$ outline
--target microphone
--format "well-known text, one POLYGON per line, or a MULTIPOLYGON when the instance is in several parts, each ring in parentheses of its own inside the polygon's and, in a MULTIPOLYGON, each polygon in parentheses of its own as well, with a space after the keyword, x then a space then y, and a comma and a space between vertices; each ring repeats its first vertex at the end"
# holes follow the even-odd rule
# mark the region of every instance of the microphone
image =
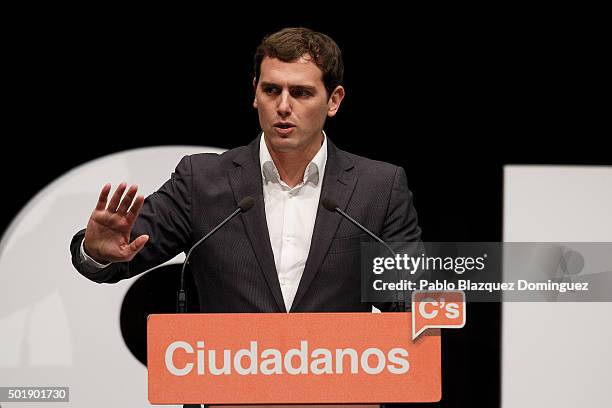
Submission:
POLYGON ((255 202, 252 196, 247 196, 238 203, 238 208, 214 228, 207 234, 195 243, 190 249, 187 254, 181 270, 180 288, 177 294, 177 309, 178 313, 186 313, 186 294, 184 288, 184 279, 185 269, 189 261, 190 256, 197 247, 205 241, 237 215, 248 211, 254 206, 255 202))
MULTIPOLYGON (((332 200, 326 197, 321 200, 321 205, 327 210, 331 212, 336 212, 342 216, 363 231, 373 239, 381 244, 391 253, 394 258, 396 257, 396 252, 384 241, 358 222, 345 212, 332 200)), ((398 300, 398 306, 401 312, 405 310, 405 298, 401 301, 398 300)), ((400 281, 399 270, 398 272, 398 281, 400 281)))
POLYGON ((348 220, 367 234, 372 238, 382 244, 395 258, 396 254, 393 250, 387 243, 377 236, 351 217, 338 206, 335 202, 330 199, 326 197, 327 198, 322 199, 321 203, 324 208, 329 211, 338 213, 348 220))

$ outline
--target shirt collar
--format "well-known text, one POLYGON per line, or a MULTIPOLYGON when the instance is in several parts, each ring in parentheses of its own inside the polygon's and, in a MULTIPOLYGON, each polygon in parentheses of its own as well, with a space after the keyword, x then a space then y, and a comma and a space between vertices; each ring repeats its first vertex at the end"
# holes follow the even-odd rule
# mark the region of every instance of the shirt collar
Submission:
MULTIPOLYGON (((311 161, 306 167, 303 179, 303 185, 310 181, 315 185, 318 185, 323 178, 327 159, 327 136, 323 130, 323 142, 320 149, 311 161)), ((264 183, 268 182, 272 182, 284 184, 280 178, 280 176, 270 154, 264 139, 264 135, 262 131, 260 142, 259 156, 261 169, 264 183)))

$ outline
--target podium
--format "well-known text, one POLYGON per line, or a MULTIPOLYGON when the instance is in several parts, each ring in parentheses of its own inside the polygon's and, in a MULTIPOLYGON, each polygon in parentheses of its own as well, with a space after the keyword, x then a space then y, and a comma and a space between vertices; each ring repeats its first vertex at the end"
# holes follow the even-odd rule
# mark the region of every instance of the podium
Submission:
POLYGON ((438 402, 441 397, 441 341, 439 333, 422 335, 415 340, 411 339, 411 313, 270 313, 258 314, 149 314, 147 325, 148 397, 151 404, 355 404, 410 402, 438 402))

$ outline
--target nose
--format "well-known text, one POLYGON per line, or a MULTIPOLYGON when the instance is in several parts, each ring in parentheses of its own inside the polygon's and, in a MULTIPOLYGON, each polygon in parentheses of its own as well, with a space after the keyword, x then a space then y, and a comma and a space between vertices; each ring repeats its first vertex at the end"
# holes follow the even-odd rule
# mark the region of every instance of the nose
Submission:
POLYGON ((284 118, 288 117, 291 113, 292 109, 291 106, 290 95, 288 91, 283 91, 279 96, 278 100, 277 111, 278 115, 283 118, 284 118))

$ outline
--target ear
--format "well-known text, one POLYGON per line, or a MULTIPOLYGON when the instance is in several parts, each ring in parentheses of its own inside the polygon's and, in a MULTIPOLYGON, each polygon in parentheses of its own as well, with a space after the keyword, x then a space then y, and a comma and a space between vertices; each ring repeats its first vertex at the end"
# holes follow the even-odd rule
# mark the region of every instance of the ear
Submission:
POLYGON ((254 97, 253 106, 256 110, 258 107, 257 98, 256 94, 257 86, 257 82, 255 77, 253 77, 253 87, 255 96, 254 97))
POLYGON ((328 110, 327 117, 334 117, 336 114, 345 95, 345 89, 341 86, 337 86, 332 93, 328 101, 328 110))

